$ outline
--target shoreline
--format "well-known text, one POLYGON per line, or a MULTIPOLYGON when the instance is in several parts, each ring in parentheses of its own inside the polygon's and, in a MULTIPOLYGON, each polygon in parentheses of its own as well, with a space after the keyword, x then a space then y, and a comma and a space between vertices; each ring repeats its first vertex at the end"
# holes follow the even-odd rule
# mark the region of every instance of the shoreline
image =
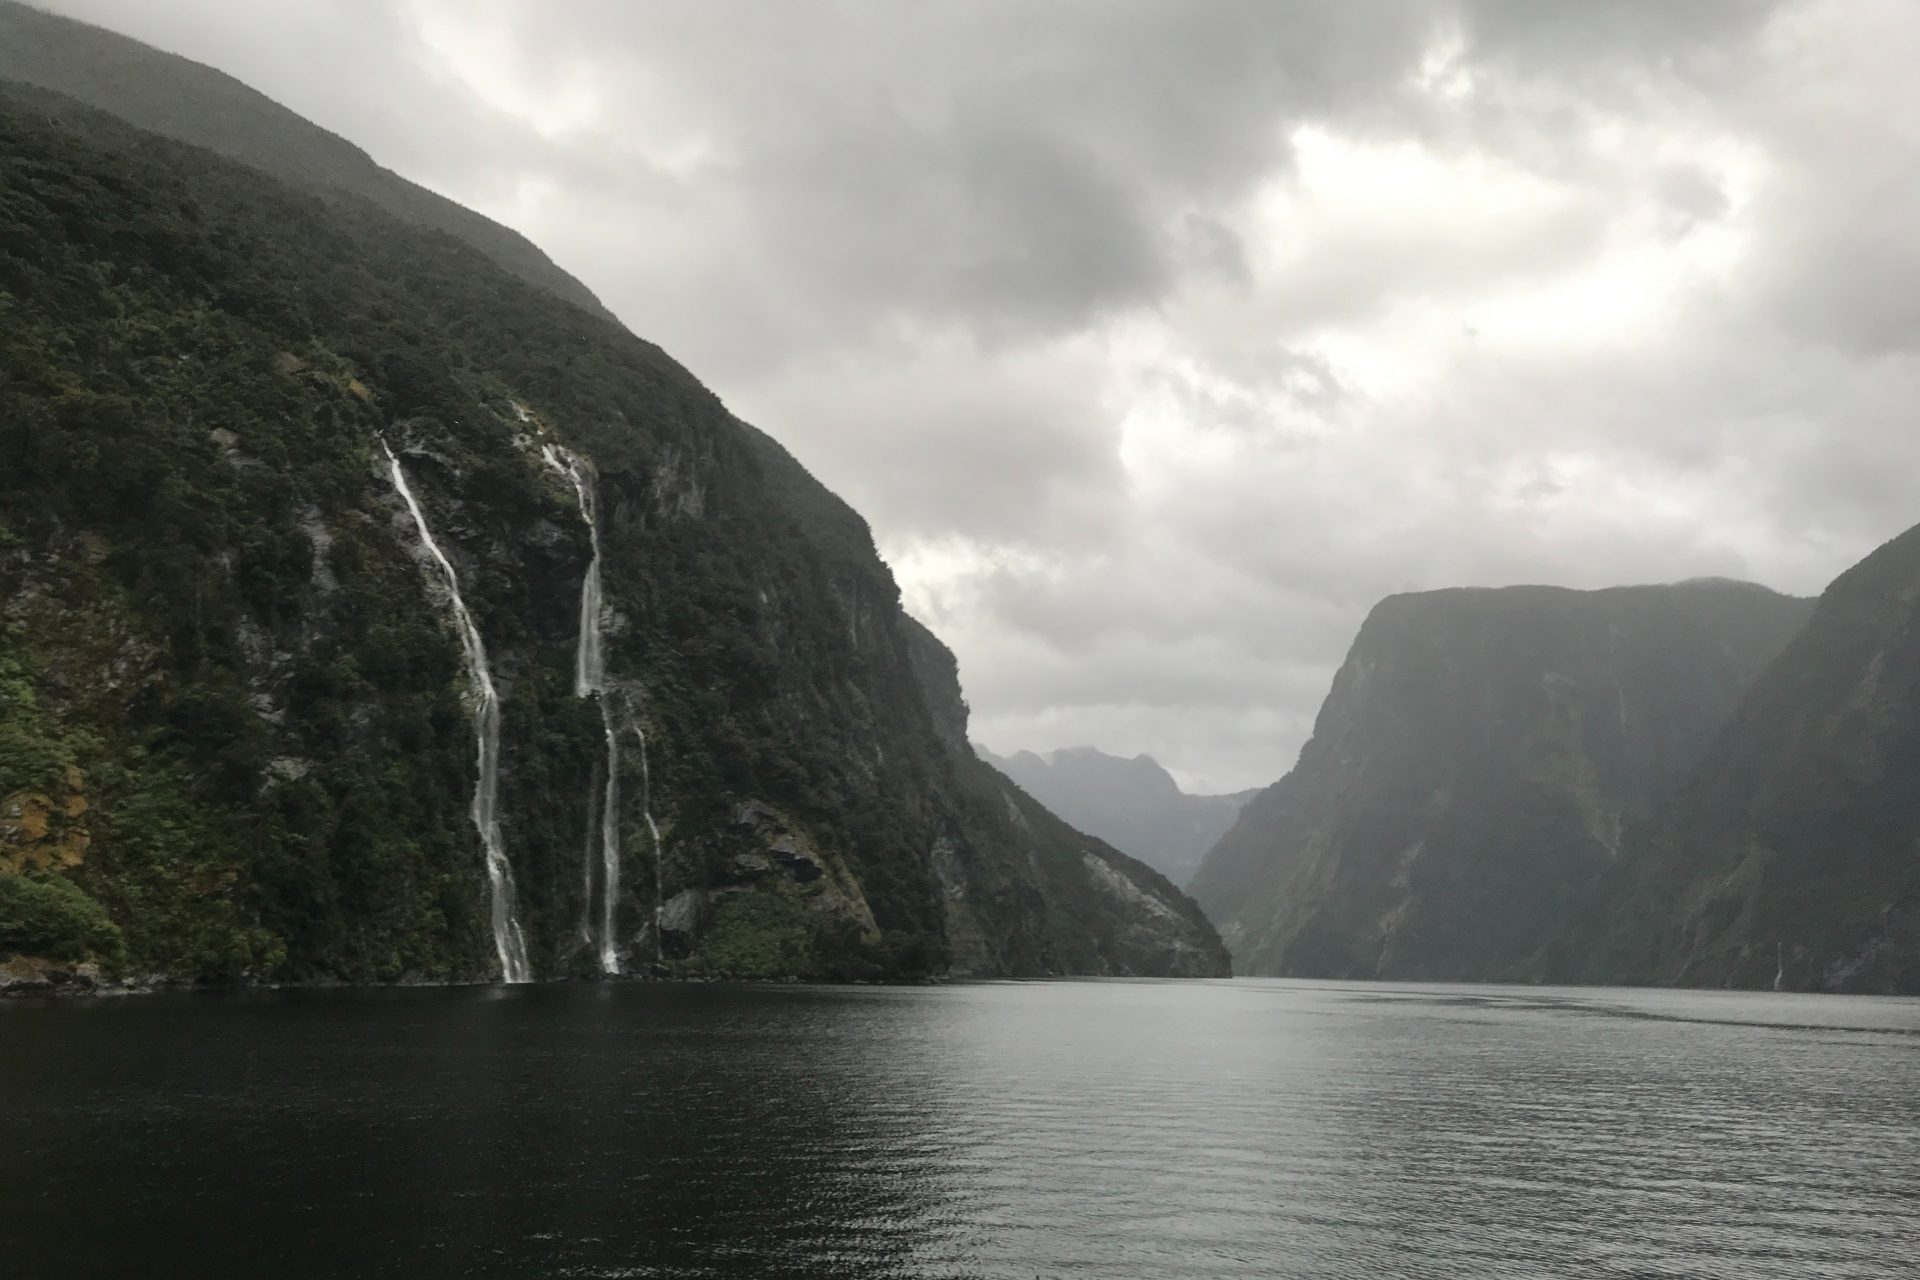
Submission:
POLYGON ((794 975, 684 974, 653 970, 615 975, 543 978, 512 984, 495 977, 440 978, 408 977, 390 981, 301 980, 297 981, 207 981, 162 974, 107 975, 94 964, 69 965, 16 956, 0 962, 0 1001, 15 999, 83 1000, 134 997, 167 993, 206 993, 229 994, 277 991, 375 990, 481 987, 538 987, 568 984, 701 984, 810 985, 904 987, 936 986, 971 981, 1049 981, 1069 978, 1138 977, 1143 975, 1045 975, 999 978, 954 973, 896 978, 834 978, 794 975))
POLYGON ((0 962, 0 1004, 10 1000, 82 1001, 183 993, 232 994, 283 991, 385 990, 576 985, 668 984, 699 985, 928 987, 971 983, 1096 981, 1211 982, 1235 980, 1324 983, 1370 987, 1533 989, 1767 994, 1920 1000, 1920 992, 1802 990, 1774 991, 1761 987, 1710 987, 1649 983, 1542 983, 1432 980, 1318 979, 1268 975, 1173 975, 1051 973, 1028 975, 988 975, 952 973, 896 978, 835 978, 795 975, 684 974, 654 969, 632 973, 545 978, 510 984, 497 977, 438 978, 408 977, 390 981, 204 981, 161 974, 105 975, 94 964, 65 965, 15 956, 0 962))

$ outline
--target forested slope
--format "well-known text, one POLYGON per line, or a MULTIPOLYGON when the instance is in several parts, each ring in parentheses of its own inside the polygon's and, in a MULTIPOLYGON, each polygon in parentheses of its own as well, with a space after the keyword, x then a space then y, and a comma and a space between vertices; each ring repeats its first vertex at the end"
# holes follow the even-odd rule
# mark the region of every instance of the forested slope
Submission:
POLYGON ((324 196, 28 87, 0 91, 0 456, 0 789, 0 949, 203 977, 384 979, 482 976, 497 969, 474 825, 475 700, 441 574, 393 484, 391 449, 482 633, 500 704, 498 819, 534 973, 548 976, 596 969, 594 846, 606 795, 607 725, 618 729, 616 950, 620 967, 746 973, 1190 971, 1216 942, 1165 882, 1135 885, 1147 899, 1098 919, 1075 912, 1075 893, 1114 897, 1076 840, 1023 826, 999 779, 955 764, 916 666, 927 650, 861 520, 662 352, 546 287, 529 285, 468 244, 337 189, 324 196), (581 458, 602 540, 608 694, 596 700, 576 690, 581 583, 593 553, 580 495, 551 453, 581 458))

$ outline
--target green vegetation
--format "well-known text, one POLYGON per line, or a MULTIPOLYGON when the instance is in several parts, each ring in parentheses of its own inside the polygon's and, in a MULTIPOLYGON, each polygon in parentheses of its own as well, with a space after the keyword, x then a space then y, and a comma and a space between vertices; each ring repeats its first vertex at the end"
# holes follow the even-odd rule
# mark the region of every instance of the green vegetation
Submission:
POLYGON ((719 974, 742 977, 772 977, 785 974, 815 972, 822 968, 815 943, 818 930, 803 905, 784 895, 756 893, 724 898, 710 927, 700 958, 700 967, 719 974))
POLYGON ((127 969, 221 980, 467 978, 491 972, 484 880, 468 814, 474 746, 458 649, 389 486, 378 441, 397 449, 474 611, 504 698, 500 811, 536 972, 592 972, 579 932, 582 850, 603 753, 598 714, 571 691, 580 576, 590 551, 570 487, 539 464, 534 440, 551 435, 593 459, 599 473, 611 678, 649 745, 650 808, 666 832, 662 851, 639 836, 645 792, 634 752, 625 752, 622 938, 642 939, 652 918, 655 856, 667 891, 736 889, 736 807, 749 798, 775 806, 835 874, 850 876, 873 920, 829 911, 798 925, 779 881, 725 894, 709 931, 667 955, 686 970, 899 977, 947 968, 951 936, 992 940, 965 967, 1018 974, 1113 963, 1058 902, 1080 867, 1078 845, 1020 835, 993 776, 950 750, 959 690, 924 693, 915 661, 929 643, 899 610, 898 593, 861 519, 667 357, 601 317, 507 273, 470 245, 337 191, 322 196, 128 126, 45 91, 0 89, 0 457, 0 796, 44 797, 50 836, 0 829, 0 876, 31 874, 92 898, 122 934, 119 948, 82 929, 80 950, 127 969), (960 849, 966 884, 942 884, 929 853, 943 839, 960 849), (76 795, 85 799, 86 842, 56 825, 76 795))
MULTIPOLYGON (((322 206, 200 153, 164 144, 66 106, 64 127, 8 102, 0 201, 0 448, 15 463, 0 474, 0 587, 8 627, 0 637, 0 793, 44 791, 49 774, 73 765, 89 777, 91 842, 84 858, 60 871, 124 921, 128 967, 213 977, 460 975, 484 964, 482 922, 464 808, 472 771, 454 649, 423 597, 418 570, 383 523, 372 442, 391 417, 352 362, 315 337, 314 297, 298 280, 344 246, 322 206)), ((417 407, 474 406, 408 363, 413 329, 358 316, 357 337, 391 364, 417 407)), ((500 506, 567 518, 558 498, 543 502, 531 477, 481 477, 500 506)), ((379 296, 398 292, 341 261, 334 284, 379 310, 379 296)), ((414 416, 408 430, 430 436, 439 424, 414 416)))
POLYGON ((0 874, 0 954, 19 952, 65 961, 117 956, 122 946, 120 931, 112 924, 103 908, 72 882, 57 876, 0 874))

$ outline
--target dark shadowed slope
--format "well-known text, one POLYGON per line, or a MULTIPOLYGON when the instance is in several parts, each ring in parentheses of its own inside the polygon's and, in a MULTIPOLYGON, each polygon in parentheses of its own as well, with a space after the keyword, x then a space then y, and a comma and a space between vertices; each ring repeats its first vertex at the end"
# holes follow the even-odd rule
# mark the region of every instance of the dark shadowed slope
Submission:
POLYGON ((1198 872, 1191 889, 1221 930, 1242 973, 1481 980, 1524 972, 1542 947, 1568 927, 1631 830, 1698 759, 1748 686, 1805 620, 1812 604, 1739 582, 1704 581, 1588 592, 1545 587, 1444 591, 1388 598, 1369 615, 1338 675, 1296 769, 1250 802, 1198 872))
POLYGON ((1561 948, 1553 972, 1616 981, 1769 987, 1777 980, 1784 989, 1920 992, 1920 528, 1890 542, 1832 583, 1808 624, 1753 687, 1685 787, 1676 794, 1619 870, 1602 914, 1602 942, 1561 948))

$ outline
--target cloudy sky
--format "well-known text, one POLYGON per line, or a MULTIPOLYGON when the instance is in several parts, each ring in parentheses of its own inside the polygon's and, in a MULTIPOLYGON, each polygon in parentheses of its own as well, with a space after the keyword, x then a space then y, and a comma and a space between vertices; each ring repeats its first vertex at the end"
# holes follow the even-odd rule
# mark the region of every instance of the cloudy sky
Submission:
POLYGON ((1263 784, 1288 769, 1359 620, 1383 594, 1459 584, 1611 585, 1718 573, 1805 594, 1920 516, 1920 7, 1908 0, 1542 4, 1527 0, 1267 4, 538 0, 43 0, 44 4, 218 66, 362 146, 390 168, 521 229, 866 514, 913 607, 959 654, 979 739, 1000 752, 1089 742, 1124 755, 1146 750, 1204 790, 1263 784))

